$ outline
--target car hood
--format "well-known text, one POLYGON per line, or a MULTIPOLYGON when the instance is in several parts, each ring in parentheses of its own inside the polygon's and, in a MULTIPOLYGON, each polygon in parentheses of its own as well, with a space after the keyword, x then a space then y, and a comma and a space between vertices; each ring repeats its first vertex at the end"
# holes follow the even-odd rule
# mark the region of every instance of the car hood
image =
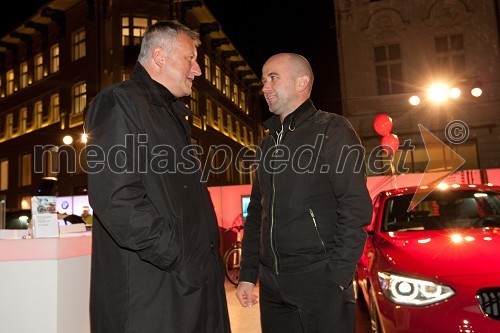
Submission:
POLYGON ((500 256, 498 250, 500 246, 500 228, 491 228, 489 229, 472 229, 450 230, 422 231, 392 232, 380 234, 376 241, 376 247, 391 269, 417 275, 422 275, 440 277, 445 277, 474 274, 500 274, 500 256))

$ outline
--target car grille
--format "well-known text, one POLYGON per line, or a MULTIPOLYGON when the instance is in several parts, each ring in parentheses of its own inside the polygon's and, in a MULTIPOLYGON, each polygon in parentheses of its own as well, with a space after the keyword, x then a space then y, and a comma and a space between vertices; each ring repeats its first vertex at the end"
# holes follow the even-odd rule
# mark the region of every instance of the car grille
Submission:
POLYGON ((484 314, 493 319, 500 320, 500 288, 489 288, 487 289, 482 289, 477 292, 477 298, 481 309, 484 314))

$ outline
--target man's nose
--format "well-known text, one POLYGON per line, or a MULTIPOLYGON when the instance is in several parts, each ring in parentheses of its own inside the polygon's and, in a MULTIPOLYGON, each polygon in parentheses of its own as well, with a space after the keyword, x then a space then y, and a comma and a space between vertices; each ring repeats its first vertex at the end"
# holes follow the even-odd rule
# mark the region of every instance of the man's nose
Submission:
POLYGON ((201 73, 201 69, 197 61, 195 61, 193 66, 192 67, 192 72, 193 72, 195 76, 201 76, 202 72, 201 73))
POLYGON ((264 83, 262 88, 261 91, 265 93, 266 91, 270 91, 270 87, 269 87, 268 83, 264 83))

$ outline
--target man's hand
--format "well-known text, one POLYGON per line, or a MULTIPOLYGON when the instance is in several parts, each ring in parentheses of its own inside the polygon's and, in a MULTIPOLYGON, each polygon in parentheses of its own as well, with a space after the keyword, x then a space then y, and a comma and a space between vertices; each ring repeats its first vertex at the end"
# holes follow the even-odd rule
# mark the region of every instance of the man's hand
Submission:
POLYGON ((243 307, 251 307, 256 304, 258 303, 258 295, 253 293, 254 289, 254 284, 247 282, 240 282, 238 285, 236 295, 240 303, 243 307))

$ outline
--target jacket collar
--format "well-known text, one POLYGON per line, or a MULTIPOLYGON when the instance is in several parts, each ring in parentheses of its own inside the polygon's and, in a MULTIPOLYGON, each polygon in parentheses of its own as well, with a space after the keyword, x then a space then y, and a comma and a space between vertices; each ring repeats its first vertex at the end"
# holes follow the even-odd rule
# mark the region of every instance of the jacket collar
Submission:
POLYGON ((148 72, 145 69, 138 61, 137 61, 131 76, 132 80, 136 81, 147 93, 150 103, 157 105, 163 106, 168 105, 177 100, 177 98, 165 87, 156 81, 152 79, 148 72))
POLYGON ((287 130, 294 131, 296 126, 297 126, 310 116, 317 111, 311 100, 312 99, 307 99, 304 103, 300 105, 297 109, 285 117, 285 118, 282 124, 278 116, 274 115, 263 123, 265 129, 269 129, 273 133, 276 131, 280 131, 282 126, 287 130))

